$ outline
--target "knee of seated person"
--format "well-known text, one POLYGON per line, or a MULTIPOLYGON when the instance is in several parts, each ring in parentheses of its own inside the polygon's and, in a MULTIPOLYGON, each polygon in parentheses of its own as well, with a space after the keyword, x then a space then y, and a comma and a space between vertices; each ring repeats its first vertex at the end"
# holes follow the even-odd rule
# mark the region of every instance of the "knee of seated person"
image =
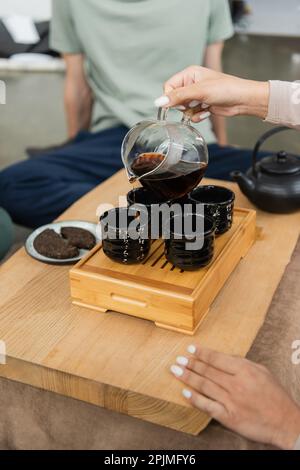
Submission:
POLYGON ((0 231, 1 235, 0 240, 0 262, 7 253, 12 245, 14 236, 13 224, 8 214, 0 207, 0 231))
POLYGON ((16 166, 12 166, 0 172, 0 207, 6 210, 16 224, 31 226, 26 223, 26 212, 30 212, 30 208, 28 206, 28 198, 26 197, 24 185, 24 180, 22 177, 22 173, 16 166))
POLYGON ((0 172, 0 206, 4 207, 6 210, 6 204, 10 198, 10 193, 13 187, 15 187, 15 182, 14 173, 12 170, 13 166, 8 168, 0 172))

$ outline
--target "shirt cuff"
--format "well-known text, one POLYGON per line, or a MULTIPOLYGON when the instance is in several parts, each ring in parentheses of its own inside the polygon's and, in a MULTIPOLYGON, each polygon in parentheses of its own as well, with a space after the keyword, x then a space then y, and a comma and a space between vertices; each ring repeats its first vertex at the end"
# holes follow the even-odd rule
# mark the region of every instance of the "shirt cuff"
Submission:
POLYGON ((292 125, 299 124, 295 122, 294 123, 296 110, 295 105, 293 102, 293 95, 295 92, 299 93, 300 85, 296 81, 295 83, 280 81, 269 81, 270 87, 270 94, 269 101, 268 114, 265 120, 267 122, 275 124, 292 125))
POLYGON ((70 44, 66 42, 58 40, 59 39, 51 39, 50 44, 51 49, 61 54, 82 54, 83 52, 82 48, 79 45, 75 44, 70 44))
POLYGON ((266 118, 266 121, 278 124, 280 121, 280 109, 282 115, 282 103, 284 103, 286 92, 285 85, 284 87, 284 82, 278 81, 269 81, 270 87, 270 93, 268 110, 268 114, 266 118))

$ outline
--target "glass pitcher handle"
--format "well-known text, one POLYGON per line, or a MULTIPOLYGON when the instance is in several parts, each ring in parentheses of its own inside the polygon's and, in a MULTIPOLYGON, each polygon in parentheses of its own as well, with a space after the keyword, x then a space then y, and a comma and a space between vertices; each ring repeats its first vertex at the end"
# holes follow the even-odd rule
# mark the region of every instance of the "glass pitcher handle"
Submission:
POLYGON ((181 123, 188 125, 191 125, 191 119, 193 115, 194 114, 188 111, 184 112, 183 111, 183 115, 182 118, 181 123))
MULTIPOLYGON (((162 108, 160 107, 158 111, 158 121, 166 121, 167 119, 169 108, 162 108)), ((192 110, 189 110, 183 113, 182 121, 181 121, 182 123, 190 125, 192 116, 193 114, 192 110)))
MULTIPOLYGON (((194 114, 198 112, 203 111, 202 105, 198 106, 199 107, 189 109, 183 112, 182 120, 181 121, 182 123, 187 125, 191 125, 191 120, 194 114)), ((158 121, 166 121, 167 119, 169 108, 161 108, 161 106, 158 110, 158 121)))
POLYGON ((191 108, 187 110, 183 113, 182 123, 186 124, 187 125, 191 125, 191 122, 193 115, 199 112, 203 112, 204 109, 203 108, 202 104, 201 104, 194 108, 191 108))
POLYGON ((168 108, 161 108, 161 106, 158 110, 158 121, 166 121, 167 119, 168 112, 168 108))

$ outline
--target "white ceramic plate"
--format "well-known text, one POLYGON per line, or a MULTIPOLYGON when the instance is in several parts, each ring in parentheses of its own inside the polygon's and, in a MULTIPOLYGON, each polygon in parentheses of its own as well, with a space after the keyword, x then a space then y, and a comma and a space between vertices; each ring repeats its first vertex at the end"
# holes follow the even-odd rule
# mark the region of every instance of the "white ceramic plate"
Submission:
POLYGON ((60 260, 60 259, 49 258, 42 255, 38 253, 34 247, 34 242, 37 236, 47 229, 51 229, 55 231, 60 235, 61 228, 65 227, 69 227, 80 228, 88 231, 92 233, 96 238, 96 242, 99 244, 100 240, 97 236, 96 230, 97 228, 97 224, 81 221, 64 221, 46 225, 39 228, 34 231, 28 238, 25 245, 25 248, 28 254, 33 258, 41 262, 58 265, 74 264, 84 257, 88 252, 88 250, 80 250, 80 253, 78 257, 74 258, 60 260))

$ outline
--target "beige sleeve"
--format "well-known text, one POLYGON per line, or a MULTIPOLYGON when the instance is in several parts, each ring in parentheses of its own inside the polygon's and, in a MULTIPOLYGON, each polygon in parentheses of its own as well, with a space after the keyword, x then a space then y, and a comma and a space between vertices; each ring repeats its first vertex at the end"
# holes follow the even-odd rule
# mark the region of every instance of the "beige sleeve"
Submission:
POLYGON ((265 121, 275 124, 286 125, 284 126, 295 128, 300 130, 300 83, 296 82, 270 81, 270 95, 268 113, 265 121))

